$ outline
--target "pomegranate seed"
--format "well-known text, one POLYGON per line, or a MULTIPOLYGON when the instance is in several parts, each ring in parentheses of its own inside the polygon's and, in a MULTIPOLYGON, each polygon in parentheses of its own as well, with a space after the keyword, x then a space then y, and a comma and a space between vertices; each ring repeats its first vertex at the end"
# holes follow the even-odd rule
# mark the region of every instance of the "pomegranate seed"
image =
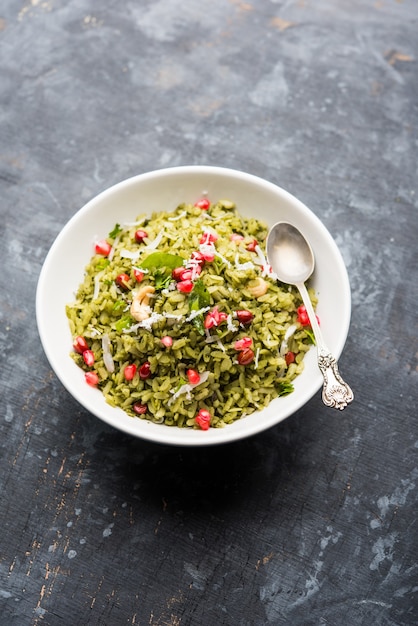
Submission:
POLYGON ((289 365, 295 361, 295 354, 292 352, 290 351, 286 353, 285 358, 286 364, 289 365))
POLYGON ((99 382, 99 378, 96 372, 86 372, 85 375, 85 380, 87 384, 93 387, 97 386, 99 382))
POLYGON ((308 314, 299 314, 297 320, 302 326, 306 326, 310 325, 310 321, 308 316, 306 315, 308 314))
POLYGON ((233 241, 238 242, 243 240, 244 239, 243 235, 241 235, 237 233, 232 233, 231 237, 230 235, 230 240, 233 241))
POLYGON ((242 365, 247 365, 253 361, 255 357, 254 351, 250 348, 247 348, 239 352, 237 359, 239 364, 242 365))
POLYGON ((206 231, 202 236, 199 241, 200 244, 207 244, 214 243, 218 238, 218 237, 217 233, 210 231, 206 231))
POLYGON ((141 282, 142 281, 144 276, 144 272, 143 272, 137 268, 134 268, 133 271, 134 277, 137 282, 141 282))
POLYGON ((123 274, 120 274, 116 277, 115 282, 120 288, 126 291, 130 289, 129 285, 130 277, 125 273, 121 273, 123 274))
POLYGON ((195 280, 201 273, 202 272, 202 268, 200 264, 196 262, 190 261, 188 264, 187 268, 191 273, 190 278, 191 280, 195 280))
POLYGON ((214 326, 217 326, 226 321, 228 317, 227 313, 219 310, 216 305, 206 316, 204 322, 204 327, 208 329, 214 326))
POLYGON ((177 284, 177 288, 180 292, 185 293, 190 293, 192 290, 194 285, 192 281, 189 278, 188 280, 180 281, 177 284))
MULTIPOLYGON (((297 320, 302 326, 306 326, 311 325, 310 320, 308 314, 304 305, 303 305, 299 307, 298 307, 297 311, 298 315, 297 320)), ((318 316, 316 314, 316 318, 319 325, 320 324, 320 320, 318 316)))
POLYGON ((206 409, 200 409, 195 419, 195 420, 202 430, 208 430, 210 426, 211 415, 210 414, 206 409))
POLYGON ((173 341, 172 337, 167 335, 161 338, 161 342, 166 348, 170 348, 172 346, 173 342, 173 341))
POLYGON ((194 206, 195 206, 203 210, 205 210, 209 209, 211 203, 210 202, 207 198, 202 198, 196 202, 194 206))
POLYGON ((203 244, 202 247, 203 248, 202 253, 204 260, 209 263, 213 262, 213 261, 215 257, 214 246, 210 244, 209 245, 203 244))
POLYGON ((204 322, 204 327, 207 329, 213 328, 211 327, 216 326, 220 323, 220 313, 217 306, 215 306, 206 316, 204 322))
POLYGON ((132 381, 135 375, 137 368, 138 367, 134 364, 130 364, 125 367, 124 372, 125 379, 128 381, 132 381))
POLYGON ((216 306, 212 309, 211 314, 214 320, 215 325, 219 324, 220 314, 218 307, 216 306))
POLYGON ((89 349, 86 350, 85 349, 82 355, 85 362, 87 366, 91 366, 93 365, 95 361, 95 357, 93 351, 89 349))
POLYGON ((211 415, 209 411, 207 409, 201 408, 203 409, 200 409, 198 414, 202 416, 203 418, 211 420, 211 415))
POLYGON ((239 351, 248 349, 252 344, 252 338, 250 337, 243 337, 235 342, 234 345, 235 350, 239 351))
POLYGON ((106 240, 102 240, 98 242, 97 242, 95 246, 95 251, 96 253, 104 256, 108 256, 112 248, 112 247, 106 240))
POLYGON ((247 310, 237 310, 236 312, 236 316, 239 322, 244 325, 247 325, 251 323, 254 317, 253 313, 247 310))
POLYGON ((191 280, 192 278, 193 273, 192 269, 188 268, 184 268, 181 273, 180 276, 180 281, 191 280))
POLYGON ((186 373, 190 384, 194 385, 199 383, 200 381, 200 376, 198 372, 196 370, 192 369, 188 369, 186 373))
POLYGON ((136 402, 132 407, 133 411, 139 415, 142 415, 146 413, 147 411, 147 405, 139 402, 136 402))
POLYGON ((84 337, 80 336, 77 336, 74 341, 73 346, 74 350, 80 354, 83 354, 83 352, 89 349, 88 343, 87 342, 84 337))
POLYGON ((217 312, 217 317, 216 317, 218 324, 220 324, 228 319, 228 315, 227 313, 223 311, 219 311, 217 307, 215 307, 217 312))
POLYGON ((298 307, 297 311, 298 317, 297 316, 297 321, 303 325, 305 325, 309 324, 309 318, 306 309, 304 305, 298 307))
POLYGON ((177 282, 181 280, 181 275, 185 268, 182 266, 178 267, 177 267, 172 270, 172 278, 177 281, 177 282))
POLYGON ((136 231, 134 236, 137 243, 142 243, 144 239, 148 237, 148 233, 145 230, 141 229, 136 230, 136 231))
POLYGON ((139 370, 139 374, 140 378, 144 380, 147 379, 151 376, 151 367, 150 363, 147 361, 140 366, 139 370))
POLYGON ((254 240, 247 244, 246 249, 247 250, 251 252, 254 252, 256 247, 258 246, 258 242, 256 239, 252 239, 254 240))
POLYGON ((204 264, 205 258, 204 260, 204 255, 199 251, 194 251, 191 256, 191 259, 196 262, 202 265, 204 264))
POLYGON ((198 265, 192 267, 185 267, 181 266, 173 269, 172 274, 173 279, 179 282, 190 280, 192 280, 194 271, 200 274, 201 270, 200 266, 198 265))
POLYGON ((208 313, 205 318, 204 321, 204 327, 205 329, 209 329, 213 327, 215 324, 215 320, 212 314, 210 313, 208 313))

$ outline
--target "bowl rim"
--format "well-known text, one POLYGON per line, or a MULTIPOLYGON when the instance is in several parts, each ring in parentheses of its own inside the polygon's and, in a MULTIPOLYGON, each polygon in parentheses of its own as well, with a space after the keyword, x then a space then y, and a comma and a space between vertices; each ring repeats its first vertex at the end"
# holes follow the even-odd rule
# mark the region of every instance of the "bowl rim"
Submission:
MULTIPOLYGON (((127 434, 156 443, 178 446, 208 446, 228 443, 252 436, 273 427, 303 407, 318 391, 322 385, 322 377, 319 371, 315 372, 309 394, 302 394, 300 399, 290 403, 289 409, 286 408, 285 397, 280 399, 283 406, 279 419, 273 419, 267 424, 263 421, 250 420, 251 415, 261 415, 266 409, 242 418, 222 428, 205 431, 154 424, 148 420, 129 417, 128 421, 120 418, 127 415, 121 408, 110 407, 107 403, 108 411, 104 410, 102 400, 97 404, 97 392, 104 398, 99 390, 90 388, 84 389, 82 394, 78 393, 77 387, 64 374, 49 332, 50 327, 45 312, 45 295, 51 292, 48 286, 48 274, 59 253, 61 245, 75 225, 104 201, 124 190, 154 179, 185 175, 190 176, 203 175, 237 179, 260 186, 294 205, 326 239, 326 243, 332 249, 333 261, 337 267, 346 303, 344 310, 345 319, 340 321, 339 340, 333 348, 333 353, 337 360, 342 353, 348 334, 351 317, 351 293, 348 274, 341 253, 329 231, 316 214, 291 193, 279 186, 256 175, 239 170, 223 167, 207 165, 182 165, 158 169, 135 175, 114 184, 100 192, 89 200, 71 216, 55 238, 45 257, 38 279, 36 291, 36 318, 38 331, 45 354, 54 373, 73 398, 88 411, 112 427, 127 434)), ((315 347, 304 357, 316 361, 315 347)), ((75 368, 81 372, 77 365, 72 361, 75 368)))

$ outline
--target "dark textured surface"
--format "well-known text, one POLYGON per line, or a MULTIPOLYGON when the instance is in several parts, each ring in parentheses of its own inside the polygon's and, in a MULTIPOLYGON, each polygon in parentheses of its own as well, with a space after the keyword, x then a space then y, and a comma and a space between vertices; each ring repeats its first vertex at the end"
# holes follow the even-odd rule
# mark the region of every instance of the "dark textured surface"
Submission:
POLYGON ((290 1, 188 0, 118 1, 3 0, 0 10, 0 253, 1 455, 0 613, 2 625, 181 625, 404 626, 418 623, 417 456, 418 345, 417 340, 418 263, 417 168, 418 134, 418 8, 415 0, 298 0, 290 1), (34 301, 38 275, 48 249, 67 220, 93 195, 129 176, 162 167, 200 163, 233 167, 270 179, 299 197, 320 217, 338 242, 349 272, 353 298, 352 326, 339 367, 357 395, 354 404, 341 414, 322 406, 319 395, 298 413, 270 431, 233 445, 198 451, 159 447, 112 431, 80 408, 56 380, 42 351, 36 327, 34 301))

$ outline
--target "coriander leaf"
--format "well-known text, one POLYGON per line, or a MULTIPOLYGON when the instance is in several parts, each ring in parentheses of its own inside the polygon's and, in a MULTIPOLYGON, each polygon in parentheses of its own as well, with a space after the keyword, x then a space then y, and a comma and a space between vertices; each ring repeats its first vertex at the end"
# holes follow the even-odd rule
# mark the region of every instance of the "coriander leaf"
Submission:
POLYGON ((119 300, 115 302, 112 308, 112 310, 116 312, 123 308, 125 308, 126 304, 126 302, 122 300, 119 300))
POLYGON ((149 255, 139 266, 145 269, 153 269, 165 267, 166 268, 173 269, 179 267, 183 264, 184 259, 178 255, 168 253, 160 252, 154 252, 149 255))
POLYGON ((278 396, 284 396, 289 394, 293 392, 294 391, 294 387, 292 383, 288 382, 280 382, 279 385, 279 389, 278 396))
POLYGON ((121 232, 122 232, 122 229, 119 223, 116 223, 113 229, 109 234, 109 238, 114 239, 115 239, 117 235, 121 232))
MULTIPOLYGON (((198 311, 201 309, 210 305, 210 295, 202 280, 198 279, 195 283, 192 291, 189 296, 189 307, 190 311, 198 311)), ((196 315, 192 320, 192 323, 196 328, 201 335, 205 334, 203 314, 196 315)))
POLYGON ((176 388, 175 389, 175 393, 177 393, 183 385, 187 384, 188 381, 182 377, 180 377, 179 382, 176 388))
POLYGON ((116 323, 115 321, 114 327, 116 331, 120 332, 125 329, 130 327, 132 323, 132 319, 130 315, 120 318, 116 323))
POLYGON ((192 323, 195 327, 201 336, 205 335, 204 321, 203 316, 202 314, 199 314, 192 319, 192 323))
POLYGON ((314 345, 316 345, 315 337, 313 331, 310 329, 306 328, 304 329, 310 343, 311 343, 314 345))
POLYGON ((110 263, 109 259, 107 258, 100 258, 97 262, 95 266, 96 269, 99 270, 104 270, 110 263))
POLYGON ((161 252, 154 252, 149 255, 138 267, 149 270, 155 270, 154 276, 155 282, 155 287, 157 291, 165 288, 169 283, 171 279, 171 274, 172 270, 183 265, 184 259, 177 255, 161 252))
POLYGON ((171 280, 171 272, 164 271, 163 269, 157 269, 155 272, 154 276, 155 282, 155 288, 158 292, 159 291, 167 287, 171 280))
POLYGON ((195 283, 189 299, 189 304, 192 300, 192 302, 197 301, 197 307, 196 305, 190 310, 197 310, 205 307, 210 305, 210 294, 202 280, 198 279, 195 283))

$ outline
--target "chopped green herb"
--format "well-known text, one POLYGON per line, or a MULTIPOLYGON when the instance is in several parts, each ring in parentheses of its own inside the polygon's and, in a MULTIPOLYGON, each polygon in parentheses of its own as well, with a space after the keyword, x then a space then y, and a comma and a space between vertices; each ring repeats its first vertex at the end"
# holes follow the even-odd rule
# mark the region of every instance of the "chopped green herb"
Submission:
POLYGON ((153 252, 140 264, 141 269, 154 270, 155 288, 158 292, 167 287, 171 279, 172 270, 183 265, 184 258, 170 253, 158 252, 153 252))
POLYGON ((104 270, 110 263, 110 262, 108 258, 102 258, 99 258, 95 266, 95 268, 99 271, 104 270))
POLYGON ((188 381, 185 379, 181 377, 180 376, 179 382, 176 388, 175 389, 175 393, 177 393, 183 385, 187 384, 188 381))
POLYGON ((155 288, 157 291, 161 291, 163 289, 167 287, 171 280, 171 271, 164 271, 164 267, 160 269, 156 269, 154 276, 155 282, 155 288))
POLYGON ((112 308, 113 311, 118 311, 126 306, 126 302, 122 300, 119 300, 115 302, 112 308))
POLYGON ((279 391, 278 396, 284 396, 289 394, 293 392, 294 391, 294 387, 292 383, 288 382, 282 382, 280 383, 279 384, 279 391))
POLYGON ((122 232, 122 229, 119 223, 116 223, 113 229, 109 234, 109 238, 114 239, 115 239, 120 232, 122 232))
POLYGON ((210 294, 202 280, 199 279, 195 282, 193 290, 189 298, 189 302, 197 301, 197 306, 194 308, 191 307, 191 310, 197 310, 205 307, 210 305, 210 294))
MULTIPOLYGON (((210 305, 210 295, 202 280, 198 279, 195 283, 194 287, 189 297, 189 307, 190 311, 198 311, 201 309, 210 305)), ((193 318, 192 323, 196 328, 201 335, 205 334, 203 313, 201 313, 193 318)))
POLYGON ((130 315, 120 318, 116 323, 115 321, 114 327, 117 332, 121 332, 122 330, 130 327, 132 323, 132 319, 130 315))
POLYGON ((305 332, 311 344, 316 345, 315 337, 313 331, 309 328, 304 328, 305 332))

